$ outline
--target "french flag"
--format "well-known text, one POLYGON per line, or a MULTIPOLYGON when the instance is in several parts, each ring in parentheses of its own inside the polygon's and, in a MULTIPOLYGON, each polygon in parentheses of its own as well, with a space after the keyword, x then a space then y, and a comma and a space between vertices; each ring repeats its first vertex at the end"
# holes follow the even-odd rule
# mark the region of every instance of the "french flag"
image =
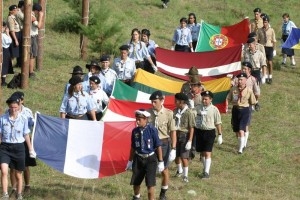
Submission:
POLYGON ((36 114, 36 121, 33 133, 33 147, 37 154, 37 158, 56 170, 73 177, 88 179, 95 179, 114 175, 125 171, 125 168, 129 157, 131 132, 135 125, 135 121, 119 121, 111 122, 65 119, 40 114, 36 114))

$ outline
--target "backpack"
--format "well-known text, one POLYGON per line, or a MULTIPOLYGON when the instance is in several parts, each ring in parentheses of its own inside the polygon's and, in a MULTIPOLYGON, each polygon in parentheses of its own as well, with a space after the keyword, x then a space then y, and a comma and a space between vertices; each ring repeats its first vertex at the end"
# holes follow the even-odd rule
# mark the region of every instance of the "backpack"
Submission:
POLYGON ((21 73, 19 73, 15 75, 14 76, 10 82, 8 83, 7 87, 13 89, 20 88, 21 86, 21 73))

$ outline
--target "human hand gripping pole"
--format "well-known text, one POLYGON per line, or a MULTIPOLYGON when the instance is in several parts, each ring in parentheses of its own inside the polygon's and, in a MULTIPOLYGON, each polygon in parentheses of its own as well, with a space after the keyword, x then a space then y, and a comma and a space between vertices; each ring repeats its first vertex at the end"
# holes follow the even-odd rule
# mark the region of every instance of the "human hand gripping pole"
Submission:
POLYGON ((176 150, 174 149, 173 148, 170 152, 168 159, 169 163, 170 163, 175 160, 176 156, 176 150))
POLYGON ((193 142, 189 141, 186 143, 185 150, 190 150, 192 145, 192 143, 193 142))
POLYGON ((160 173, 164 170, 165 166, 164 168, 164 162, 163 161, 159 161, 158 166, 158 172, 160 173))
POLYGON ((126 170, 132 170, 132 161, 129 160, 125 169, 126 170))

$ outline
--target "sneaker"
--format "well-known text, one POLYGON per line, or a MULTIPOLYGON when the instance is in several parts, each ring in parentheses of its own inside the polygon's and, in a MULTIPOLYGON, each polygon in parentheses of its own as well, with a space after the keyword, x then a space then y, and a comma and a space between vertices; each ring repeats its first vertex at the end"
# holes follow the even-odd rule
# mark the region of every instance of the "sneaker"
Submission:
POLYGON ((181 177, 182 175, 182 171, 180 174, 177 170, 176 173, 174 176, 175 177, 181 177))
POLYGON ((202 178, 203 179, 209 179, 209 174, 206 172, 204 172, 202 178))
POLYGON ((166 195, 164 193, 160 193, 159 200, 167 200, 166 195))
POLYGON ((189 181, 188 182, 188 177, 186 176, 184 176, 182 180, 184 182, 188 183, 189 181))
POLYGON ((16 189, 12 189, 12 190, 9 195, 9 197, 14 197, 18 194, 17 193, 16 189))
POLYGON ((23 200, 22 194, 18 194, 17 196, 17 200, 23 200))
POLYGON ((242 151, 238 151, 238 154, 242 154, 244 152, 242 151))
POLYGON ((23 194, 25 195, 23 196, 27 196, 30 195, 31 188, 29 187, 31 186, 25 186, 23 194))
POLYGON ((135 196, 133 196, 132 200, 140 200, 140 198, 135 196))
POLYGON ((36 76, 34 72, 33 72, 29 74, 29 78, 33 78, 33 80, 36 76))
POLYGON ((7 194, 3 194, 3 197, 2 195, 1 200, 9 200, 9 195, 7 194))

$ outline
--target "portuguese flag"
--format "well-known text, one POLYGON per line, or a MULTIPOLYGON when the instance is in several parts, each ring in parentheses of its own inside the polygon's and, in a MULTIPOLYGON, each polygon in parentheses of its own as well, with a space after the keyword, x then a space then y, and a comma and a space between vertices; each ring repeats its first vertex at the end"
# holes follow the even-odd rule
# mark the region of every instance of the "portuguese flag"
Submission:
POLYGON ((213 25, 203 22, 202 23, 201 29, 199 35, 197 46, 195 51, 198 52, 212 51, 230 47, 243 44, 244 43, 246 43, 249 32, 249 19, 247 18, 236 24, 229 26, 224 26, 222 27, 213 25))

